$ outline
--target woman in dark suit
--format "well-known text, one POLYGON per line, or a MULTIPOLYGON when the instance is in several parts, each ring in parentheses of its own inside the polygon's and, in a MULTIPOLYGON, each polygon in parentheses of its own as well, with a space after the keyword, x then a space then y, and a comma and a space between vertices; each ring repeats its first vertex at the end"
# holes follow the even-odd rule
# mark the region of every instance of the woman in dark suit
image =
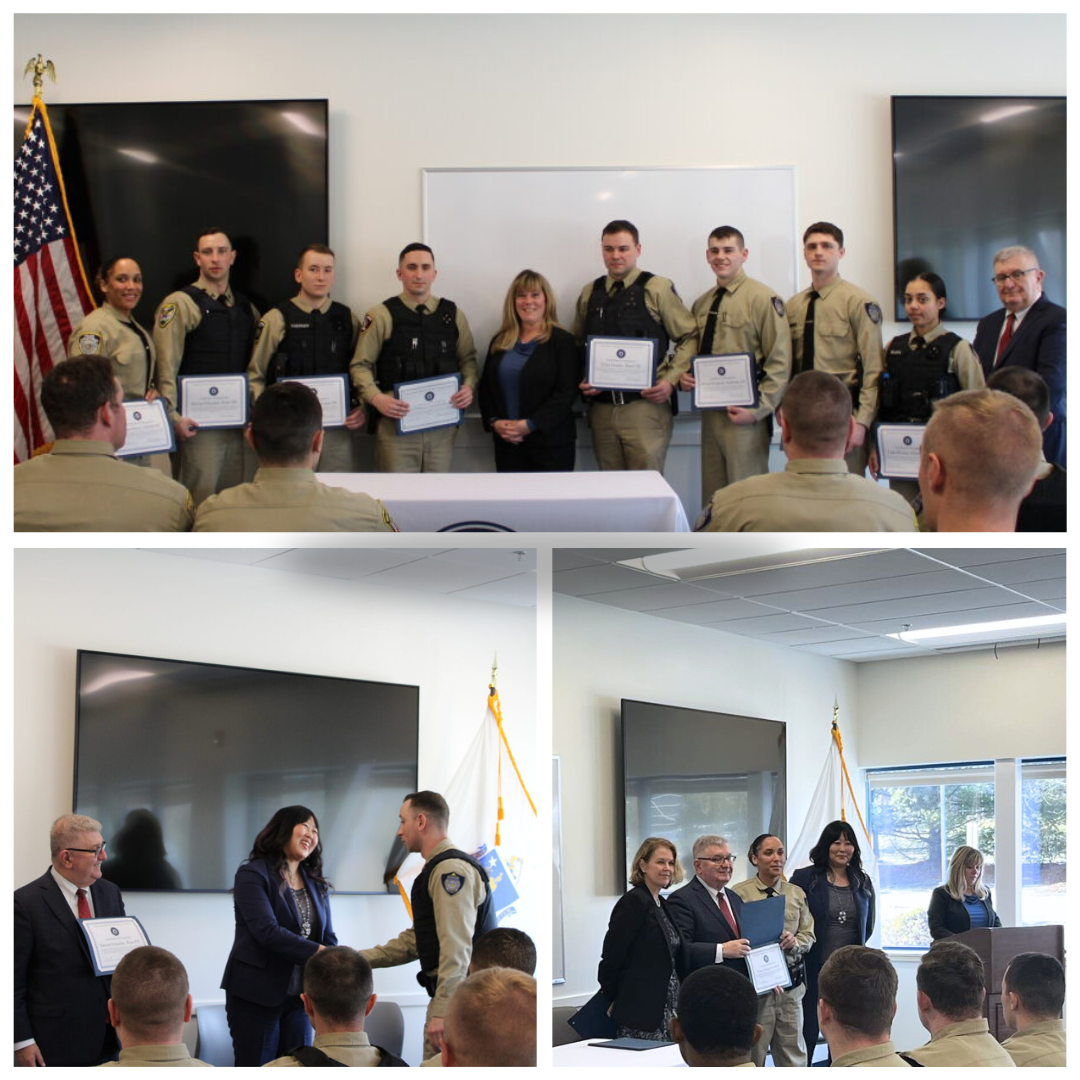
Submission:
POLYGON ((289 806, 278 811, 256 838, 249 858, 237 871, 234 888, 235 937, 221 985, 226 992, 226 1012, 233 1041, 236 1066, 259 1066, 311 1041, 311 1028, 299 996, 302 986, 302 969, 308 958, 326 947, 338 944, 331 923, 328 893, 331 885, 322 875, 322 848, 314 812, 303 806, 289 806))
POLYGON ((616 1021, 619 1036, 661 1040, 670 1039, 668 1024, 675 1012, 680 976, 685 974, 681 937, 659 892, 683 879, 674 844, 668 840, 654 837, 645 840, 635 856, 629 880, 633 888, 618 901, 613 910, 604 942, 598 975, 601 991, 612 1000, 611 1014, 616 1021))
POLYGON ((572 471, 574 467, 576 430, 572 410, 578 387, 578 354, 572 336, 557 325, 556 299, 546 278, 532 270, 524 270, 515 277, 505 297, 502 326, 491 343, 479 386, 480 410, 485 429, 493 433, 496 468, 499 472, 572 471))
POLYGON ((980 850, 963 845, 958 847, 951 858, 947 882, 933 891, 928 908, 928 922, 931 935, 934 940, 965 932, 970 929, 1001 927, 1001 922, 993 908, 990 890, 981 883, 984 861, 980 850))
POLYGON ((835 950, 849 944, 864 945, 873 931, 875 916, 875 895, 872 881, 862 868, 859 845, 851 825, 844 821, 833 821, 826 826, 810 855, 812 866, 796 869, 788 879, 804 891, 814 922, 815 942, 805 959, 806 991, 803 1001, 803 1029, 807 1052, 807 1065, 812 1063, 819 1032, 817 1015, 818 977, 824 963, 835 950))

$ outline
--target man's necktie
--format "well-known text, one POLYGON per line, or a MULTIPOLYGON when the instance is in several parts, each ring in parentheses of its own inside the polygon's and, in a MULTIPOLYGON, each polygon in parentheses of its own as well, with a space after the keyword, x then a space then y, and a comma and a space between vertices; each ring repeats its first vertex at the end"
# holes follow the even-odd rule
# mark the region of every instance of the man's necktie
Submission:
POLYGON ((812 290, 809 295, 809 301, 804 323, 803 346, 801 362, 798 371, 812 370, 814 366, 815 352, 815 305, 820 296, 816 290, 812 290))
POLYGON ((92 914, 88 903, 86 891, 81 888, 77 889, 78 917, 80 920, 92 918, 92 914))
POLYGON ((613 284, 610 295, 614 298, 624 289, 625 285, 624 281, 620 280, 616 280, 613 284))
POLYGON ((1000 364, 1003 355, 1012 338, 1015 324, 1015 314, 1010 312, 1006 319, 1004 331, 999 342, 997 353, 995 357, 994 366, 996 367, 1000 364))
POLYGON ((915 350, 919 350, 923 348, 926 343, 924 338, 919 335, 915 335, 911 341, 911 347, 915 350))
POLYGON ((719 909, 734 934, 738 937, 739 931, 730 906, 724 891, 719 891, 717 897, 719 909))
POLYGON ((776 890, 772 887, 767 887, 766 894, 767 898, 771 898, 777 895, 776 890))
POLYGON ((709 309, 700 345, 702 352, 706 354, 711 353, 718 316, 718 311, 722 300, 727 291, 725 287, 718 287, 715 297, 709 309))
POLYGON ((422 303, 417 306, 416 310, 418 314, 422 316, 427 314, 427 309, 425 304, 422 303))

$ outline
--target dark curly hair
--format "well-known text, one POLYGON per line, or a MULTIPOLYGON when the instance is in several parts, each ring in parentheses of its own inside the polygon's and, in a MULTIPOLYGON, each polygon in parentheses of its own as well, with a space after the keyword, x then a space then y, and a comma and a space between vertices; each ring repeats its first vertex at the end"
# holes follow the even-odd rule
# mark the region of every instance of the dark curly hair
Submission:
MULTIPOLYGON (((279 809, 255 839, 248 861, 264 858, 271 863, 275 872, 281 877, 281 891, 284 891, 286 858, 283 850, 292 837, 295 827, 311 819, 319 829, 318 820, 313 811, 303 805, 293 805, 279 809)), ((312 852, 301 864, 307 877, 324 891, 331 889, 333 885, 322 875, 322 845, 321 835, 312 852)))

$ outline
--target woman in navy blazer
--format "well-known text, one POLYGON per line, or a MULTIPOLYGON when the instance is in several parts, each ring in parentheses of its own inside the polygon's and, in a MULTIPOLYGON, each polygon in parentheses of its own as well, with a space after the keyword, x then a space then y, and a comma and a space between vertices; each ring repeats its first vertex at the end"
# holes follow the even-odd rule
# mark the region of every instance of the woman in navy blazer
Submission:
POLYGON ((578 393, 578 351, 571 335, 557 324, 556 300, 550 285, 542 275, 526 269, 515 277, 505 297, 502 325, 491 343, 479 386, 479 404, 484 427, 493 434, 496 468, 498 472, 570 471, 574 469, 576 429, 572 409, 578 393))
POLYGON ((875 901, 873 882, 862 869, 859 845, 851 825, 844 821, 833 821, 825 827, 810 856, 813 865, 795 870, 789 880, 804 890, 814 922, 816 940, 805 960, 806 992, 803 1001, 803 1029, 807 1052, 807 1065, 811 1066, 819 1032, 817 1010, 819 972, 831 953, 842 944, 865 944, 874 929, 875 901), (830 895, 832 895, 833 916, 830 920, 830 895))
POLYGON ((976 927, 1001 927, 1001 920, 993 909, 991 892, 982 882, 984 858, 979 850, 965 845, 958 847, 951 858, 947 883, 933 890, 929 904, 928 921, 931 937, 936 940, 972 929, 972 913, 974 911, 976 927))
POLYGON ((234 1048, 235 1066, 260 1066, 312 1040, 311 1027, 300 999, 303 966, 309 958, 324 947, 338 944, 331 922, 328 892, 331 884, 322 876, 322 849, 316 816, 305 806, 289 806, 278 811, 257 837, 248 860, 237 871, 234 888, 235 937, 221 985, 226 992, 226 1011, 234 1048))

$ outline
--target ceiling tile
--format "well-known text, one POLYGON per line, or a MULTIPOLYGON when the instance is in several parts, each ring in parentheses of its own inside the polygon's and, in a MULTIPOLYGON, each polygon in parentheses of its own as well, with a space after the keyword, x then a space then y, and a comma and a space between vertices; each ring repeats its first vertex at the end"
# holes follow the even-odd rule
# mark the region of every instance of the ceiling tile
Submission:
POLYGON ((244 565, 252 565, 260 563, 292 550, 279 548, 204 548, 177 547, 159 549, 145 548, 139 549, 154 553, 244 565))
POLYGON ((491 578, 527 572, 536 572, 536 549, 471 547, 445 550, 431 557, 436 561, 454 562, 469 565, 488 567, 491 578))
POLYGON ((597 565, 597 560, 585 553, 573 550, 556 548, 552 550, 552 568, 556 572, 593 566, 597 565))
POLYGON ((997 583, 1016 586, 1022 590, 1023 583, 1064 577, 1066 568, 1066 556, 1062 553, 1034 558, 1005 561, 989 564, 983 564, 971 570, 979 576, 997 583))
MULTIPOLYGON (((826 607, 815 609, 814 614, 824 619, 849 624, 856 624, 868 618, 881 619, 894 618, 907 620, 915 616, 947 612, 966 614, 977 608, 1003 604, 1011 594, 992 588, 952 592, 942 595, 919 596, 864 604, 856 604, 831 608, 826 607)), ((962 622, 965 618, 956 620, 962 622)))
MULTIPOLYGON (((429 559, 392 567, 366 577, 365 581, 378 585, 415 589, 446 594, 477 586, 492 581, 492 575, 486 568, 429 559)), ((514 576, 508 573, 506 577, 514 576)))
POLYGON ((620 590, 648 587, 659 583, 658 578, 612 564, 598 565, 598 566, 562 571, 553 574, 553 590, 561 594, 585 597, 620 590))
POLYGON ((429 549, 397 548, 391 550, 380 548, 292 548, 265 564, 276 569, 351 580, 357 580, 380 572, 388 568, 426 561, 429 556, 440 553, 444 548, 429 549))
POLYGON ((970 590, 973 586, 972 578, 956 570, 882 577, 876 580, 866 580, 844 585, 834 584, 826 586, 785 592, 771 593, 766 597, 756 597, 780 607, 803 612, 815 612, 819 609, 835 607, 847 604, 859 604, 931 594, 970 590))
POLYGON ((962 612, 950 612, 868 621, 850 621, 849 625, 865 631, 883 634, 900 632, 907 623, 914 630, 934 629, 951 626, 990 622, 1012 619, 1044 616, 1054 613, 1042 605, 1021 602, 1012 605, 996 606, 966 610, 962 612))
POLYGON ((630 610, 641 611, 652 611, 659 608, 672 609, 695 606, 696 604, 714 602, 716 595, 690 585, 678 583, 650 585, 646 587, 608 592, 593 598, 605 604, 630 610))
POLYGON ((1064 550, 1060 547, 1050 548, 978 548, 966 549, 944 548, 923 548, 915 549, 930 558, 941 560, 953 566, 962 567, 973 567, 1007 561, 1015 561, 1044 556, 1050 553, 1057 553, 1064 550))
POLYGON ((749 601, 738 599, 731 599, 687 606, 655 610, 649 613, 660 617, 693 624, 710 624, 762 614, 762 608, 749 601))
POLYGON ((524 573, 456 591, 453 596, 471 600, 478 600, 528 608, 535 607, 537 602, 537 586, 535 573, 524 573))
POLYGON ((867 637, 867 633, 854 629, 837 625, 821 626, 816 628, 800 629, 781 632, 769 636, 768 641, 783 645, 804 645, 855 640, 867 637))
POLYGON ((739 634, 746 634, 750 636, 762 636, 787 631, 811 629, 822 626, 820 621, 805 618, 797 614, 777 613, 725 623, 724 629, 739 634))

